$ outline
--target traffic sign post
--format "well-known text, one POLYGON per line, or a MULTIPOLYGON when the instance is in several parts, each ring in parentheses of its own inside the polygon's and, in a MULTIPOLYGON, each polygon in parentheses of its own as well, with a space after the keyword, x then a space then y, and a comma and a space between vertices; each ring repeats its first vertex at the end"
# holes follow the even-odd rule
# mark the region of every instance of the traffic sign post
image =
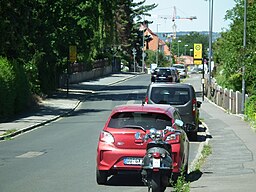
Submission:
POLYGON ((76 62, 77 60, 77 46, 75 45, 70 45, 69 48, 69 54, 67 62, 67 67, 66 82, 67 92, 67 96, 68 98, 69 90, 69 82, 70 64, 76 62))
POLYGON ((135 67, 136 69, 136 60, 135 59, 137 52, 135 48, 133 48, 132 51, 134 62, 134 72, 136 72, 135 67))
POLYGON ((205 86, 204 79, 204 72, 205 74, 204 63, 202 61, 202 44, 194 44, 194 64, 197 64, 198 65, 203 63, 202 79, 201 84, 202 82, 202 99, 204 102, 204 90, 205 86))

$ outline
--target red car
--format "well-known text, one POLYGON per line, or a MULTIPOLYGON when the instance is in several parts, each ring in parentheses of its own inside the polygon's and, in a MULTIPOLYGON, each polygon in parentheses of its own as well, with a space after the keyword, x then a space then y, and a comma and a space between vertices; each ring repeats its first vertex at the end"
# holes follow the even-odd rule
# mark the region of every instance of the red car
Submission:
MULTIPOLYGON (((167 105, 153 105, 149 104, 147 105, 133 104, 131 105, 123 105, 115 107, 112 111, 103 129, 100 133, 97 150, 97 157, 96 178, 98 184, 106 184, 108 177, 122 172, 135 172, 139 173, 141 170, 142 159, 145 155, 147 143, 142 141, 138 142, 135 138, 135 134, 139 131, 142 135, 149 132, 152 127, 158 130, 164 129, 167 126, 172 126, 177 118, 181 121, 181 117, 175 108, 167 105)), ((183 127, 174 126, 175 129, 179 129, 181 133, 173 137, 165 137, 170 139, 166 142, 172 143, 172 148, 173 170, 174 176, 179 175, 182 168, 184 167, 186 172, 188 167, 189 145, 188 139, 183 127)))

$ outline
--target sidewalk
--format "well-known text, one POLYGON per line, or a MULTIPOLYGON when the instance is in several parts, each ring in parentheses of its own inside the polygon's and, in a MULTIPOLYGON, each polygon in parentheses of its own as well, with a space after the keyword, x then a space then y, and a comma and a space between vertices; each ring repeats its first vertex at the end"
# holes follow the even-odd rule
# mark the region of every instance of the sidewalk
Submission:
POLYGON ((80 83, 78 84, 71 84, 67 95, 67 90, 60 90, 54 95, 49 98, 47 98, 39 103, 39 108, 35 111, 28 112, 19 116, 14 120, 10 122, 4 123, 0 123, 0 141, 17 135, 33 129, 48 123, 68 114, 74 110, 79 105, 81 101, 85 99, 87 95, 99 90, 109 85, 117 83, 136 76, 136 74, 132 73, 120 73, 116 74, 112 74, 109 76, 98 79, 80 83))
POLYGON ((256 184, 255 180, 256 176, 256 134, 250 127, 249 123, 244 121, 238 116, 229 114, 225 111, 207 99, 202 103, 201 113, 201 117, 207 125, 212 138, 208 140, 208 142, 212 150, 212 154, 207 157, 206 161, 201 168, 202 175, 194 181, 190 183, 191 192, 221 192, 256 191, 256 184))

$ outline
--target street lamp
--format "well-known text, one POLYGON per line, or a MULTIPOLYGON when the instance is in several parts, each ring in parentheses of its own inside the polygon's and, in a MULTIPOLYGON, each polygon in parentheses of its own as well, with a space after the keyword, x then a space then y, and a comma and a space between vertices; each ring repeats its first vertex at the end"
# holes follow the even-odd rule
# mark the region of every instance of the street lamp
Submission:
POLYGON ((212 36, 213 20, 213 0, 209 0, 209 59, 208 64, 209 62, 208 66, 209 64, 208 68, 209 72, 209 84, 211 87, 211 68, 212 52, 212 36))
POLYGON ((181 43, 181 40, 178 40, 178 58, 180 54, 179 51, 179 43, 181 43))
POLYGON ((190 57, 193 51, 192 47, 190 50, 190 57))
POLYGON ((186 47, 188 47, 187 43, 185 46, 185 54, 184 54, 186 57, 186 47))
POLYGON ((159 47, 159 43, 158 30, 158 26, 161 24, 157 24, 157 41, 156 54, 156 63, 158 66, 158 59, 159 47))
MULTIPOLYGON (((245 101, 245 59, 243 59, 242 72, 242 100, 241 107, 241 111, 244 115, 245 101)), ((243 51, 244 55, 243 55, 245 58, 246 48, 246 35, 247 19, 247 0, 245 0, 244 3, 244 25, 243 42, 243 51)))

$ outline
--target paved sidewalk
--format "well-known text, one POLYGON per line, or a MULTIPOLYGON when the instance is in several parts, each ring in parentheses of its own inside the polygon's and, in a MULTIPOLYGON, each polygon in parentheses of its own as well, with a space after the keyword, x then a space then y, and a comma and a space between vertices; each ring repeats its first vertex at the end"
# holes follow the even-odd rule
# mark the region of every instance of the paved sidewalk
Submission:
POLYGON ((4 123, 0 123, 0 140, 3 140, 7 138, 15 136, 22 133, 33 129, 55 120, 61 117, 66 115, 71 112, 79 105, 81 101, 85 99, 87 95, 99 90, 109 85, 117 83, 136 76, 136 73, 120 73, 116 74, 112 74, 108 76, 94 80, 84 82, 77 84, 70 84, 68 95, 66 90, 60 90, 54 95, 49 98, 47 98, 39 103, 39 108, 34 111, 28 112, 19 116, 15 119, 13 121, 4 123))
POLYGON ((248 122, 243 121, 241 117, 229 114, 225 111, 207 99, 202 103, 201 113, 201 117, 208 127, 211 137, 208 141, 212 149, 212 154, 207 159, 201 169, 201 175, 197 173, 194 181, 192 180, 190 184, 191 192, 227 192, 231 191, 233 192, 246 191, 250 192, 256 190, 256 184, 255 180, 256 176, 256 133, 253 131, 248 122))

